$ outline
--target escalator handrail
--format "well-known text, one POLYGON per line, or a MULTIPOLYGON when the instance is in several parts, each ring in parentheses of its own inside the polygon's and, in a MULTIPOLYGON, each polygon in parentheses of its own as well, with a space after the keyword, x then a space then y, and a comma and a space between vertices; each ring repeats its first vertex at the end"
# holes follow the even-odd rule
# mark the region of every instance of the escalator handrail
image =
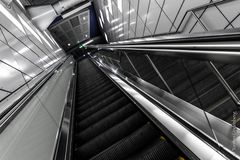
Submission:
POLYGON ((72 151, 73 143, 73 131, 74 127, 75 103, 76 84, 77 82, 77 68, 79 67, 76 67, 77 63, 75 63, 73 71, 74 71, 74 75, 71 81, 70 86, 68 91, 67 100, 66 105, 65 103, 63 114, 58 132, 57 140, 54 153, 54 157, 53 160, 70 160, 72 159, 72 155, 73 149, 72 151))
MULTIPOLYGON (((126 75, 125 71, 118 69, 117 73, 113 70, 114 66, 103 64, 104 63, 98 61, 92 57, 92 58, 96 65, 100 68, 102 68, 114 74, 127 83, 132 84, 134 85, 132 86, 137 86, 137 90, 138 90, 154 101, 157 102, 160 106, 164 106, 166 105, 168 107, 160 107, 162 108, 169 108, 168 104, 163 101, 157 97, 159 97, 166 98, 171 101, 169 104, 174 105, 175 102, 176 104, 176 100, 180 101, 178 106, 177 104, 176 107, 180 107, 181 109, 181 105, 187 105, 191 107, 195 107, 192 109, 196 109, 195 108, 201 112, 201 109, 199 109, 184 101, 156 87, 133 75, 126 75), (98 65, 96 64, 100 64, 100 66, 98 65)), ((217 149, 219 144, 222 146, 221 151, 225 154, 234 159, 239 156, 234 153, 230 150, 228 148, 224 147, 224 144, 221 144, 217 141, 211 138, 207 134, 202 131, 199 130, 199 128, 196 128, 195 124, 191 124, 191 122, 186 121, 181 115, 170 108, 168 112, 166 109, 163 109, 169 114, 174 117, 179 121, 189 128, 191 131, 199 136, 205 140, 202 140, 208 143, 208 144, 217 149)), ((208 113, 208 117, 211 117, 213 124, 211 124, 216 126, 221 130, 226 132, 230 129, 232 129, 231 125, 230 125, 219 119, 209 114, 208 113)), ((105 74, 107 74, 106 71, 105 74)), ((198 115, 193 115, 196 116, 198 115)))

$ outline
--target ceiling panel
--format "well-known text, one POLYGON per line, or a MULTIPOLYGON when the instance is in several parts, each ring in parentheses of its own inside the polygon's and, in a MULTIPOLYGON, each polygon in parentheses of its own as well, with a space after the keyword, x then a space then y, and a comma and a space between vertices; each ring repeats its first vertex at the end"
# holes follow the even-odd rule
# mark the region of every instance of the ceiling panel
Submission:
POLYGON ((89 15, 89 11, 87 10, 88 11, 80 12, 78 13, 66 19, 65 19, 54 25, 50 28, 49 29, 52 34, 64 49, 66 50, 85 40, 89 38, 90 36, 90 28, 89 15))

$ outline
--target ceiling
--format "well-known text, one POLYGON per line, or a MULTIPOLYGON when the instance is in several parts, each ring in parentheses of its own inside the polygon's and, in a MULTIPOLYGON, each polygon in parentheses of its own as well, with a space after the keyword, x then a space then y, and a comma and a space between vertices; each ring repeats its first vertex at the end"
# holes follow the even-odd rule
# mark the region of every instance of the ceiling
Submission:
POLYGON ((85 40, 90 38, 90 20, 89 22, 90 16, 90 12, 89 10, 85 10, 87 11, 80 12, 74 15, 55 24, 49 28, 49 30, 57 42, 66 50, 67 50, 78 44, 85 40))

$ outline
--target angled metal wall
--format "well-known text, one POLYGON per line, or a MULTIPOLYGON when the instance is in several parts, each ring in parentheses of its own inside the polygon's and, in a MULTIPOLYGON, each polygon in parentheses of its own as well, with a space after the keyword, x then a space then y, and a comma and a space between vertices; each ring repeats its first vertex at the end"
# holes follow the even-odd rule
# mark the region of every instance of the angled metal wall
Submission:
POLYGON ((51 66, 59 61, 65 54, 62 50, 52 38, 48 31, 42 32, 34 26, 28 18, 26 14, 24 9, 14 1, 8 6, 1 1, 0 4, 0 104, 7 98, 12 95, 20 88, 29 88, 28 83, 35 79, 40 74, 47 70, 51 66))
POLYGON ((104 33, 106 33, 107 39, 111 42, 143 37, 180 32, 188 33, 192 33, 227 29, 238 28, 240 25, 239 11, 238 10, 240 4, 238 0, 219 1, 207 0, 94 0, 95 8, 98 16, 98 20, 104 33), (191 9, 202 6, 202 8, 193 10, 191 9))

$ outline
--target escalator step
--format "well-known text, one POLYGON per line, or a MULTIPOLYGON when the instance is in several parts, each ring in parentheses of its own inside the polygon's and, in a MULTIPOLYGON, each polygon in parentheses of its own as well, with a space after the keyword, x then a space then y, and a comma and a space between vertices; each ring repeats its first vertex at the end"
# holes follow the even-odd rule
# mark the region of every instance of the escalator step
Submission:
POLYGON ((104 150, 118 141, 131 133, 146 123, 147 120, 145 118, 140 112, 137 112, 123 121, 117 125, 116 125, 105 132, 96 137, 87 143, 76 149, 76 154, 77 158, 84 160, 84 159, 88 159, 99 153, 104 150))
POLYGON ((118 99, 110 105, 107 107, 105 107, 97 112, 96 112, 92 115, 83 120, 78 123, 77 122, 76 129, 77 132, 86 128, 94 123, 95 123, 100 120, 117 110, 124 106, 128 103, 129 103, 129 99, 128 101, 125 97, 120 97, 122 98, 118 99))
MULTIPOLYGON (((76 109, 81 112, 82 112, 94 105, 98 104, 96 103, 101 103, 102 99, 103 101, 104 99, 105 98, 117 92, 118 92, 117 88, 115 87, 109 90, 104 93, 103 93, 98 96, 94 98, 93 98, 87 102, 81 105, 77 104, 79 107, 76 109)), ((81 99, 80 100, 81 102, 81 99)))
POLYGON ((76 92, 80 95, 85 95, 89 93, 87 92, 90 92, 94 90, 97 90, 101 88, 106 87, 110 85, 113 86, 111 83, 108 83, 108 80, 103 80, 105 81, 98 81, 93 84, 89 84, 89 86, 85 85, 84 87, 78 87, 79 90, 76 92))
POLYGON ((81 105, 87 102, 93 98, 98 96, 114 88, 116 88, 112 85, 106 85, 108 86, 100 87, 101 88, 91 90, 91 93, 90 91, 86 92, 88 91, 81 91, 85 94, 83 95, 79 95, 78 93, 79 100, 82 100, 78 102, 78 105, 81 105))
POLYGON ((124 160, 131 155, 132 155, 140 150, 146 146, 150 143, 158 138, 160 134, 149 122, 142 127, 127 137, 116 143, 104 151, 92 158, 91 160, 124 160))
POLYGON ((75 136, 75 141, 81 143, 81 144, 85 143, 91 139, 102 133, 108 129, 119 123, 131 115, 135 112, 136 112, 136 108, 130 104, 123 107, 124 108, 119 107, 120 109, 106 117, 95 124, 89 127, 75 136))
POLYGON ((128 160, 162 160, 175 160, 177 159, 179 155, 177 151, 175 151, 171 145, 166 141, 163 141, 159 139, 159 140, 146 149, 142 151, 137 154, 133 155, 133 156, 128 158, 128 160))
POLYGON ((113 94, 102 101, 96 105, 80 113, 77 113, 76 118, 78 121, 81 120, 82 120, 93 114, 101 109, 106 108, 104 107, 108 107, 108 105, 112 105, 110 104, 114 103, 114 101, 122 96, 123 96, 121 92, 117 92, 113 94))

